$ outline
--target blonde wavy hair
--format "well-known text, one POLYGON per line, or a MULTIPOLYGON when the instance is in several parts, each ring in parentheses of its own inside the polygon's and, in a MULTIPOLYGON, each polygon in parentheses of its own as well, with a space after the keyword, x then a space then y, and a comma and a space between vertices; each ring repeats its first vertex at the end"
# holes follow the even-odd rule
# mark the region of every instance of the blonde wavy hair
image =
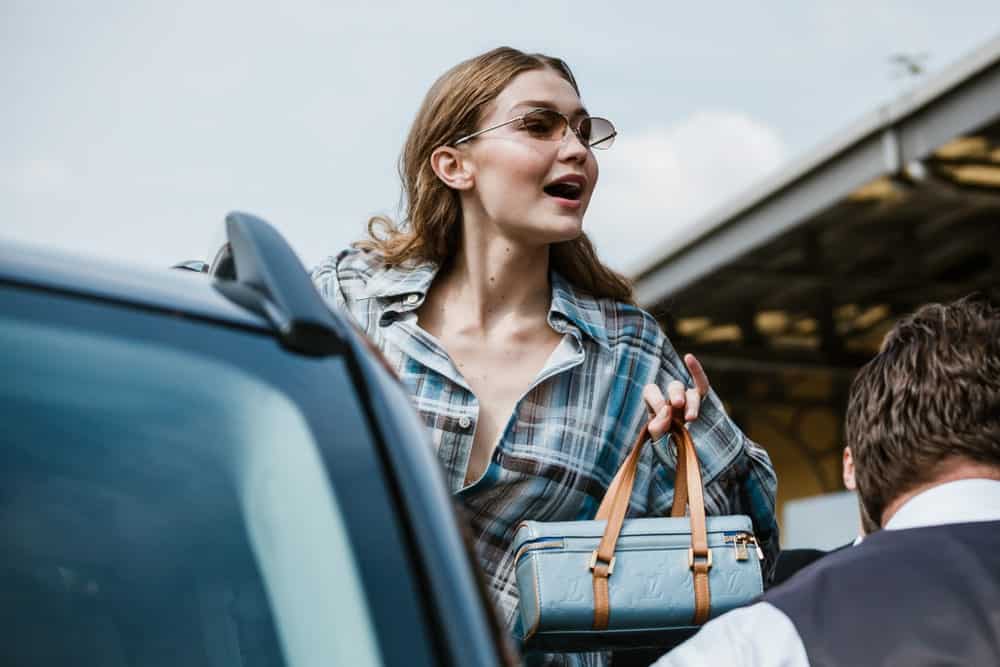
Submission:
MULTIPOLYGON (((430 261, 442 266, 455 255, 460 240, 462 215, 458 194, 442 182, 433 171, 430 158, 434 150, 476 130, 484 110, 519 73, 549 68, 570 83, 579 96, 579 88, 571 71, 563 60, 539 54, 528 54, 509 47, 500 47, 460 63, 441 76, 427 93, 412 125, 399 161, 399 169, 406 209, 403 223, 398 225, 386 216, 374 216, 368 223, 368 238, 354 243, 355 247, 377 253, 387 265, 430 261)), ((631 283, 622 275, 605 266, 598 258, 592 243, 585 233, 576 238, 550 246, 550 265, 576 287, 593 295, 634 303, 631 283)))

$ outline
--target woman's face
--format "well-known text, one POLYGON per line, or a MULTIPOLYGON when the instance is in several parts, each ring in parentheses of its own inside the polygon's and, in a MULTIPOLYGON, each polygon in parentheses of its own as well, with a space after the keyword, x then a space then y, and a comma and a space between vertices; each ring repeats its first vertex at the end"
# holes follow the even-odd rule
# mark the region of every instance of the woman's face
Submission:
MULTIPOLYGON (((583 219, 598 177, 598 165, 591 149, 583 145, 572 130, 568 129, 561 141, 534 137, 517 122, 485 133, 459 146, 472 173, 474 186, 463 196, 465 208, 474 207, 505 236, 529 244, 551 243, 575 239, 581 232, 583 219), (580 186, 577 193, 572 185, 580 186)), ((587 114, 571 84, 553 70, 541 69, 521 73, 513 79, 495 100, 479 124, 479 129, 491 127, 541 107, 553 108, 568 117, 574 127, 587 114)))

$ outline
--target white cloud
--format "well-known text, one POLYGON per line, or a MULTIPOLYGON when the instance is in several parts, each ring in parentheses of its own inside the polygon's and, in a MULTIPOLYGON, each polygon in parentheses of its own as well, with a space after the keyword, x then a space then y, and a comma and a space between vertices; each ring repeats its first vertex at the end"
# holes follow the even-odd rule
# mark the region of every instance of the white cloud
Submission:
POLYGON ((605 261, 619 270, 633 269, 638 262, 648 259, 651 251, 684 231, 692 222, 748 187, 782 163, 786 153, 785 146, 775 131, 740 112, 726 111, 700 111, 672 126, 655 126, 634 135, 623 134, 608 152, 599 154, 601 169, 599 185, 587 216, 586 228, 605 261))

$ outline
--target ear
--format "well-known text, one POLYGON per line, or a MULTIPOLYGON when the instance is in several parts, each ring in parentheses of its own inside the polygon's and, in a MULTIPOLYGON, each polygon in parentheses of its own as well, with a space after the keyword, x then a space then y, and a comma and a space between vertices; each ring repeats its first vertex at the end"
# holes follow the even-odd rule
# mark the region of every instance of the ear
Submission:
POLYGON ((845 488, 852 491, 856 490, 856 486, 855 471, 852 453, 849 446, 844 448, 843 453, 843 466, 842 475, 845 488))
POLYGON ((442 146, 435 149, 430 157, 431 167, 438 178, 448 187, 457 190, 467 190, 473 188, 474 180, 470 163, 464 153, 457 148, 449 146, 442 146))

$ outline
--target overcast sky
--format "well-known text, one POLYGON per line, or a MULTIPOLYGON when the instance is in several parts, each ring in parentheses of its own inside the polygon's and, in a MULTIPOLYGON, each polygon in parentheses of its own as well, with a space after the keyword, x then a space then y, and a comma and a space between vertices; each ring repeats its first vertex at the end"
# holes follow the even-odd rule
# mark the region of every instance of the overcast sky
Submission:
POLYGON ((343 4, 336 2, 139 2, 0 0, 0 236, 158 265, 208 256, 222 238, 222 218, 233 208, 256 213, 279 227, 308 266, 362 235, 369 215, 396 212, 399 189, 395 163, 409 124, 426 89, 444 70, 463 59, 501 44, 563 57, 574 69, 590 112, 612 118, 622 134, 613 150, 600 154, 601 180, 585 224, 605 259, 621 270, 634 267, 684 226, 901 92, 906 82, 892 77, 888 57, 894 53, 926 53, 929 73, 939 71, 1000 32, 1000 3, 995 0, 908 1, 658 2, 427 2, 343 4))

